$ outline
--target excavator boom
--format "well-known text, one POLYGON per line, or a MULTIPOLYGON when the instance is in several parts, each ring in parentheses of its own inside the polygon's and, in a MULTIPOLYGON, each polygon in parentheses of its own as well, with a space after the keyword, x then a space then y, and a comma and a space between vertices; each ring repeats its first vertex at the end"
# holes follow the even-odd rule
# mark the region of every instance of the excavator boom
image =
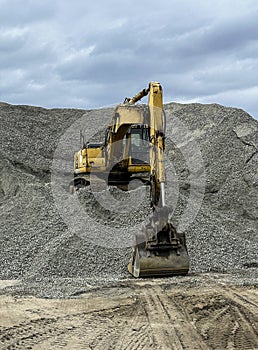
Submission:
POLYGON ((142 226, 142 232, 135 235, 132 256, 128 266, 129 272, 135 277, 187 274, 189 269, 189 259, 187 251, 184 233, 178 233, 173 225, 169 221, 169 211, 165 201, 165 166, 164 162, 165 140, 165 118, 163 112, 162 86, 157 82, 151 82, 148 89, 144 89, 134 97, 127 102, 133 103, 143 96, 148 94, 148 105, 150 113, 149 126, 150 138, 149 142, 150 146, 150 172, 153 215, 149 223, 142 226))

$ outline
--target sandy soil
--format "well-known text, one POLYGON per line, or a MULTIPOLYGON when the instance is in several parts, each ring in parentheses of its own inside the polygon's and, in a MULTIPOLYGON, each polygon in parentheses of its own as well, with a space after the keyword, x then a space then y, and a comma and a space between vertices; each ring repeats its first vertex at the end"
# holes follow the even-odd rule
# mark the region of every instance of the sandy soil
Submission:
MULTIPOLYGON (((138 280, 125 280, 100 287, 96 286, 81 294, 75 295, 69 299, 45 299, 27 295, 4 294, 0 298, 0 349, 128 349, 132 350, 145 349, 242 349, 258 349, 258 295, 257 284, 245 286, 234 283, 224 274, 208 273, 185 278, 179 283, 170 278, 138 280)), ((2 281, 1 288, 15 283, 15 281, 2 281)))

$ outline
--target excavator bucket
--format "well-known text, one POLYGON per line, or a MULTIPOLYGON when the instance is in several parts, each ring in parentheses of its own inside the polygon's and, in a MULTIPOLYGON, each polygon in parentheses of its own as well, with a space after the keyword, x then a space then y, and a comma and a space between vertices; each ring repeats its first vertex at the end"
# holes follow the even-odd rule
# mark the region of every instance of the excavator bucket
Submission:
POLYGON ((172 249, 163 255, 158 251, 150 253, 148 250, 136 246, 134 249, 132 258, 128 265, 128 270, 134 277, 161 276, 186 275, 189 269, 189 260, 187 252, 184 246, 181 248, 179 253, 172 249))
POLYGON ((189 259, 185 239, 185 233, 177 233, 175 229, 171 223, 167 223, 161 230, 158 225, 151 225, 143 226, 141 234, 135 235, 134 239, 133 252, 128 266, 128 270, 134 277, 159 276, 186 275, 189 269, 189 259))

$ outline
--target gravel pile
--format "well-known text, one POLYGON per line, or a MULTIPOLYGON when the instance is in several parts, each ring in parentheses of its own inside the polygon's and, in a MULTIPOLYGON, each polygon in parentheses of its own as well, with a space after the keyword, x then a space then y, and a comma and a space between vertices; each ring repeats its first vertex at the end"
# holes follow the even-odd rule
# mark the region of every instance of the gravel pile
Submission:
MULTIPOLYGON (((83 126, 87 135, 94 135, 108 123, 112 110, 108 109, 86 111, 67 109, 50 110, 27 106, 13 106, 1 102, 0 107, 1 130, 0 173, 0 205, 1 209, 0 250, 0 279, 21 279, 34 281, 41 278, 129 278, 126 268, 131 252, 129 245, 131 233, 150 215, 148 193, 144 187, 137 188, 127 193, 115 188, 103 189, 99 194, 105 196, 100 199, 87 188, 71 196, 66 190, 72 175, 72 162, 73 152, 80 147, 79 128, 83 126), (110 195, 114 200, 115 209, 108 206, 110 195)), ((184 105, 172 103, 165 106, 167 118, 167 201, 173 210, 171 219, 178 229, 186 232, 192 271, 229 270, 236 268, 246 269, 258 267, 257 255, 258 247, 258 139, 258 122, 242 110, 215 105, 188 104, 184 105)))

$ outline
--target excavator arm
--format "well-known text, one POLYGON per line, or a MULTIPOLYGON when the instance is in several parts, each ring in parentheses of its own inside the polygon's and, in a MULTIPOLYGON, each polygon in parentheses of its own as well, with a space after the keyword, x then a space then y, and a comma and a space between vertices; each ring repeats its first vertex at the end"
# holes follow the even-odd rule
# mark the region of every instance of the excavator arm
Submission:
POLYGON ((135 235, 132 256, 128 266, 129 272, 135 277, 166 275, 170 275, 187 274, 189 269, 189 260, 186 246, 184 233, 178 233, 175 227, 169 221, 169 210, 165 203, 165 166, 164 162, 165 140, 165 118, 163 112, 163 107, 162 86, 157 82, 151 82, 148 89, 144 89, 134 97, 126 100, 129 103, 134 103, 144 96, 148 95, 148 104, 150 115, 149 123, 150 137, 150 173, 151 191, 153 214, 152 218, 148 224, 142 226, 142 232, 135 235))
POLYGON ((165 119, 163 115, 162 92, 162 88, 160 84, 155 82, 151 82, 149 86, 149 94, 148 103, 150 111, 150 155, 151 175, 152 197, 152 205, 154 208, 158 206, 165 206, 165 169, 164 162, 165 140, 165 119))
POLYGON ((163 111, 163 103, 162 88, 159 82, 150 82, 148 88, 141 90, 138 94, 131 98, 126 98, 124 102, 133 105, 144 97, 148 95, 148 104, 150 115, 149 121, 150 149, 150 166, 151 182, 152 204, 153 207, 161 206, 165 206, 165 170, 164 161, 165 139, 165 117, 163 111))

